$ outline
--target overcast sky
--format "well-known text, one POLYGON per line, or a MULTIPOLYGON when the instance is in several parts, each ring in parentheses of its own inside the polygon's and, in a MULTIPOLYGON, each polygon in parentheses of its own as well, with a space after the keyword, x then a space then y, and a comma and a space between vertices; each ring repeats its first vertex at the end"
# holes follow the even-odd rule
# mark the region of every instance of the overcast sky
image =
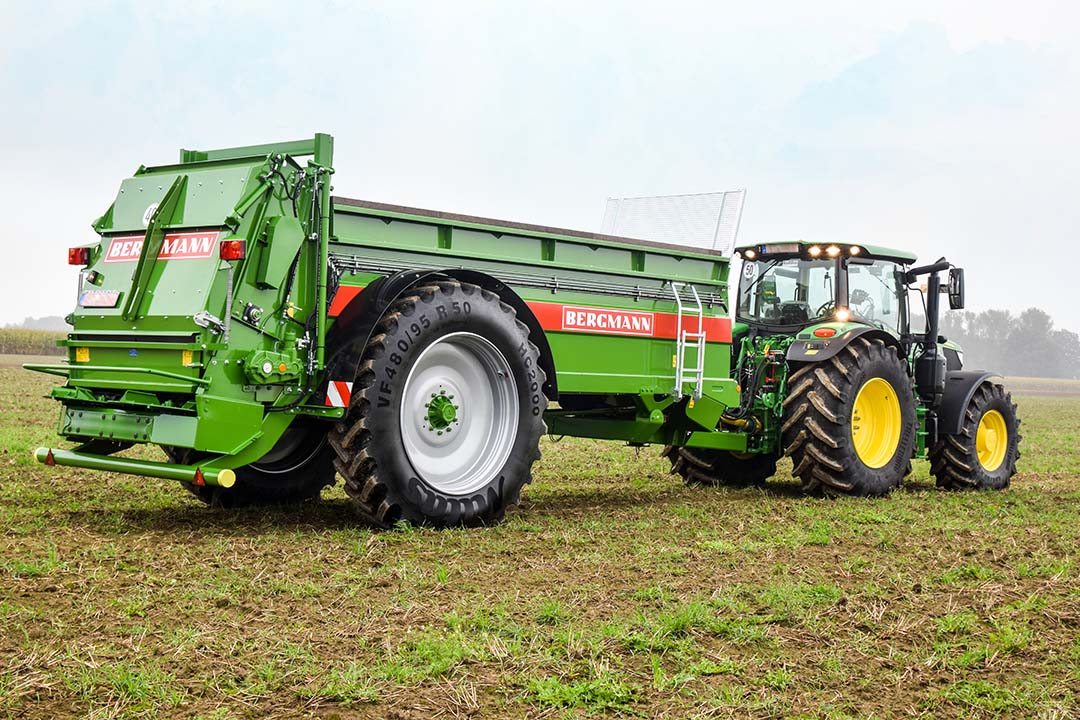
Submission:
POLYGON ((66 265, 65 248, 94 239, 88 224, 110 205, 120 181, 141 165, 175 161, 179 147, 205 148, 302 138, 320 130, 336 136, 336 193, 354 197, 592 230, 599 230, 605 197, 749 188, 740 241, 807 239, 910 247, 928 262, 942 255, 968 269, 968 308, 1046 308, 1060 326, 1079 331, 1080 260, 1063 258, 1080 240, 1080 4, 1073 2, 925 2, 611 3, 244 3, 61 3, 0 1, 0 123, 7 169, 0 181, 4 246, 10 257, 0 290, 0 324, 72 310, 76 275, 66 265))

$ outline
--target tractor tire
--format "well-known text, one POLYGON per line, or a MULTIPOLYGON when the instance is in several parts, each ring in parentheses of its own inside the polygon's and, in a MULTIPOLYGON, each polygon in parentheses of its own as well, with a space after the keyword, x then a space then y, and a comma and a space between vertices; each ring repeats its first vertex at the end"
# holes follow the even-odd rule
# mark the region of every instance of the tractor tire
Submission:
POLYGON ((722 486, 743 487, 751 485, 761 485, 776 473, 777 458, 773 455, 757 454, 741 455, 727 451, 685 447, 666 446, 662 454, 669 459, 671 466, 671 473, 680 475, 686 484, 697 486, 722 486))
POLYGON ((440 527, 497 523, 519 499, 522 488, 531 481, 531 466, 540 458, 539 439, 546 431, 543 414, 548 402, 542 389, 545 380, 537 348, 529 339, 529 328, 517 319, 515 311, 491 292, 471 284, 443 280, 412 289, 388 309, 375 328, 362 357, 346 417, 335 426, 328 439, 336 454, 334 464, 364 518, 384 528, 400 521, 440 527))
MULTIPOLYGON (((273 449, 257 462, 236 469, 236 482, 231 488, 206 485, 200 486, 186 483, 184 487, 197 498, 208 505, 225 508, 293 504, 319 497, 323 487, 333 485, 335 481, 332 452, 327 441, 327 424, 313 423, 309 425, 289 428, 273 449)), ((208 454, 189 449, 162 446, 170 461, 181 464, 193 464, 208 454)))
POLYGON ((1016 471, 1016 461, 1020 457, 1019 444, 1022 438, 1019 432, 1020 421, 1010 394, 999 384, 983 384, 975 392, 965 411, 962 428, 958 435, 942 435, 930 451, 931 470, 939 487, 952 490, 998 490, 1006 488, 1016 471))
POLYGON ((857 338, 830 359, 800 368, 788 379, 789 396, 784 400, 783 445, 793 461, 793 475, 799 477, 805 491, 833 495, 875 496, 887 494, 900 485, 904 476, 909 472, 915 444, 917 418, 911 379, 906 365, 892 348, 881 341, 857 338))

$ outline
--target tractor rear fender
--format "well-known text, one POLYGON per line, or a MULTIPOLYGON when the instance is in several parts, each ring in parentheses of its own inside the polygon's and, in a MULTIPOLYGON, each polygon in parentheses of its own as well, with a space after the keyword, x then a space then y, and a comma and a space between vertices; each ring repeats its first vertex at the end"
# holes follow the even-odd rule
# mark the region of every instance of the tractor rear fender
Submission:
MULTIPOLYGON (((557 378, 551 349, 542 327, 529 307, 513 290, 497 279, 484 273, 465 269, 448 269, 443 271, 404 271, 378 278, 352 299, 339 315, 327 335, 326 348, 327 366, 326 379, 331 380, 350 380, 355 377, 364 351, 380 318, 389 307, 409 290, 427 281, 450 278, 479 286, 496 294, 516 311, 517 317, 529 327, 531 341, 539 348, 541 366, 547 378, 543 387, 547 398, 554 400, 558 398, 557 378)), ((313 401, 319 404, 325 401, 326 383, 323 383, 313 401)))
POLYGON ((954 435, 960 433, 964 422, 964 412, 977 389, 999 375, 988 371, 978 370, 960 370, 946 372, 945 392, 938 413, 939 433, 945 435, 954 435))
POLYGON ((853 340, 860 337, 870 340, 879 339, 889 346, 893 347, 900 357, 904 359, 904 350, 899 340, 888 332, 874 327, 861 325, 852 328, 838 335, 826 339, 812 338, 795 340, 788 348, 786 358, 789 363, 807 363, 818 362, 830 359, 838 353, 853 340))

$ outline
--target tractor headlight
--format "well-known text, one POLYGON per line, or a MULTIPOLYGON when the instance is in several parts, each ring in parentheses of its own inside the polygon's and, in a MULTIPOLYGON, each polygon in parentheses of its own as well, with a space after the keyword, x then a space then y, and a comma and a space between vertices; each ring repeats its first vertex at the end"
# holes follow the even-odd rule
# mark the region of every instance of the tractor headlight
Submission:
POLYGON ((836 310, 835 315, 836 320, 842 322, 847 322, 851 317, 850 311, 846 308, 841 307, 836 310))

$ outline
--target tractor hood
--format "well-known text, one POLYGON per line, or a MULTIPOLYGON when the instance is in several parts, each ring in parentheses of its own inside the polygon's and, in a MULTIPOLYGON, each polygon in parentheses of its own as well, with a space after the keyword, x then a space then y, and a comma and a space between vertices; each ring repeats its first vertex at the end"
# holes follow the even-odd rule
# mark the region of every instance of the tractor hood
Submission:
POLYGON ((799 362, 817 362, 829 359, 838 353, 855 338, 864 336, 877 338, 893 346, 900 347, 900 340, 893 334, 880 328, 865 323, 849 321, 831 321, 808 326, 800 329, 787 351, 787 360, 799 362))

